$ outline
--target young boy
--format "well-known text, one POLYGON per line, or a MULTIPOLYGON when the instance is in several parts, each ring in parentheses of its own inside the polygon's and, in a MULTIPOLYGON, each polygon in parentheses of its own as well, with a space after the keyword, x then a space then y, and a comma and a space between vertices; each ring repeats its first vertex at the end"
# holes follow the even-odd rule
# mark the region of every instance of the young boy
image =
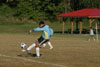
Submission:
POLYGON ((49 26, 44 23, 44 21, 40 21, 39 25, 40 26, 29 31, 31 33, 33 31, 43 31, 43 34, 39 37, 41 38, 36 39, 38 40, 34 42, 36 43, 34 43, 26 49, 26 52, 30 51, 31 49, 35 47, 36 49, 36 57, 40 58, 38 57, 40 57, 40 53, 39 49, 40 51, 39 46, 49 41, 52 33, 53 36, 53 31, 49 26))

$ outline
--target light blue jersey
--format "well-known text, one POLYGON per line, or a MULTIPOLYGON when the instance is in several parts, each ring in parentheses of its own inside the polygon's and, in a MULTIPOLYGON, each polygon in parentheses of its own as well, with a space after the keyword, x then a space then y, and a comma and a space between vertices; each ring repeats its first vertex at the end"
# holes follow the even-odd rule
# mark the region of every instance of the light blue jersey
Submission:
POLYGON ((32 31, 43 31, 42 37, 45 39, 48 39, 49 40, 51 36, 52 34, 53 36, 53 29, 48 26, 49 25, 45 25, 42 27, 40 27, 32 29, 32 31))

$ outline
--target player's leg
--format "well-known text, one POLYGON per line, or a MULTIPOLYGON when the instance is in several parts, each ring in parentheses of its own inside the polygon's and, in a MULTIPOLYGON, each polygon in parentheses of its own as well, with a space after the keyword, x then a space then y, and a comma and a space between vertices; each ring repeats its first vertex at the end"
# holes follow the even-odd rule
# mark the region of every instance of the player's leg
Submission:
POLYGON ((47 42, 48 40, 45 39, 41 37, 40 40, 39 38, 37 42, 35 42, 36 46, 36 55, 39 59, 40 55, 40 50, 39 46, 40 46, 47 42))
POLYGON ((42 37, 41 37, 37 39, 38 40, 30 46, 27 48, 27 51, 31 50, 32 48, 36 47, 37 43, 37 41, 39 42, 43 41, 42 40, 42 37))
POLYGON ((39 38, 37 42, 35 42, 36 46, 36 57, 38 57, 39 59, 40 55, 40 50, 39 46, 40 46, 47 42, 49 40, 46 40, 43 38, 40 39, 39 38))
POLYGON ((32 45, 27 48, 27 50, 30 50, 36 46, 36 44, 34 42, 32 45))
POLYGON ((53 49, 53 47, 50 41, 48 41, 48 46, 49 44, 50 49, 53 49))
POLYGON ((36 57, 40 58, 38 57, 40 57, 40 53, 39 44, 38 42, 35 42, 36 46, 36 57))
POLYGON ((31 53, 29 51, 37 45, 34 43, 27 48, 25 47, 26 48, 22 49, 22 53, 23 52, 31 53))
POLYGON ((39 45, 37 41, 35 43, 30 46, 26 49, 26 52, 29 53, 29 52, 32 48, 36 47, 36 57, 40 58, 38 57, 40 57, 39 45))
POLYGON ((35 42, 36 46, 36 55, 39 59, 40 55, 40 50, 39 46, 45 43, 46 41, 42 36, 38 39, 39 40, 35 42))

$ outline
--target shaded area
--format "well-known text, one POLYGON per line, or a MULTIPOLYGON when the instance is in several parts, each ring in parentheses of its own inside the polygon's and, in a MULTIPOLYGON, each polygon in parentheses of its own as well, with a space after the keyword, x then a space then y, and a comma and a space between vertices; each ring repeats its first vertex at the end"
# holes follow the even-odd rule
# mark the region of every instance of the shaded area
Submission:
MULTIPOLYGON (((89 34, 89 30, 85 29, 83 29, 82 32, 82 34, 89 34)), ((77 29, 73 31, 73 34, 79 34, 80 33, 79 29, 77 29)), ((68 29, 68 30, 63 33, 67 34, 71 34, 71 29, 68 29)), ((62 33, 62 31, 56 31, 53 33, 62 33)), ((94 34, 96 34, 96 30, 94 28, 94 34)), ((100 34, 100 29, 98 29, 98 34, 100 34)))
MULTIPOLYGON (((32 57, 36 57, 36 54, 30 53, 26 53, 28 54, 19 54, 16 56, 23 57, 27 57, 31 56, 32 57)), ((39 55, 42 56, 42 54, 39 55)))

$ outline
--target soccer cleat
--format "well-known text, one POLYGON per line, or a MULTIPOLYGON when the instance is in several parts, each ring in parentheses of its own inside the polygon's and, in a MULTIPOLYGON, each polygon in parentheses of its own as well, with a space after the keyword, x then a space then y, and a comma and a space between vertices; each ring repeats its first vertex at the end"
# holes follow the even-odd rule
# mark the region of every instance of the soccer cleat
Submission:
POLYGON ((53 47, 48 48, 51 49, 53 49, 53 47))
POLYGON ((24 49, 22 49, 22 52, 26 52, 26 50, 24 49))
POLYGON ((26 52, 26 53, 30 54, 29 50, 26 49, 22 49, 22 52, 26 52))
POLYGON ((40 56, 35 56, 36 58, 40 58, 40 56))

